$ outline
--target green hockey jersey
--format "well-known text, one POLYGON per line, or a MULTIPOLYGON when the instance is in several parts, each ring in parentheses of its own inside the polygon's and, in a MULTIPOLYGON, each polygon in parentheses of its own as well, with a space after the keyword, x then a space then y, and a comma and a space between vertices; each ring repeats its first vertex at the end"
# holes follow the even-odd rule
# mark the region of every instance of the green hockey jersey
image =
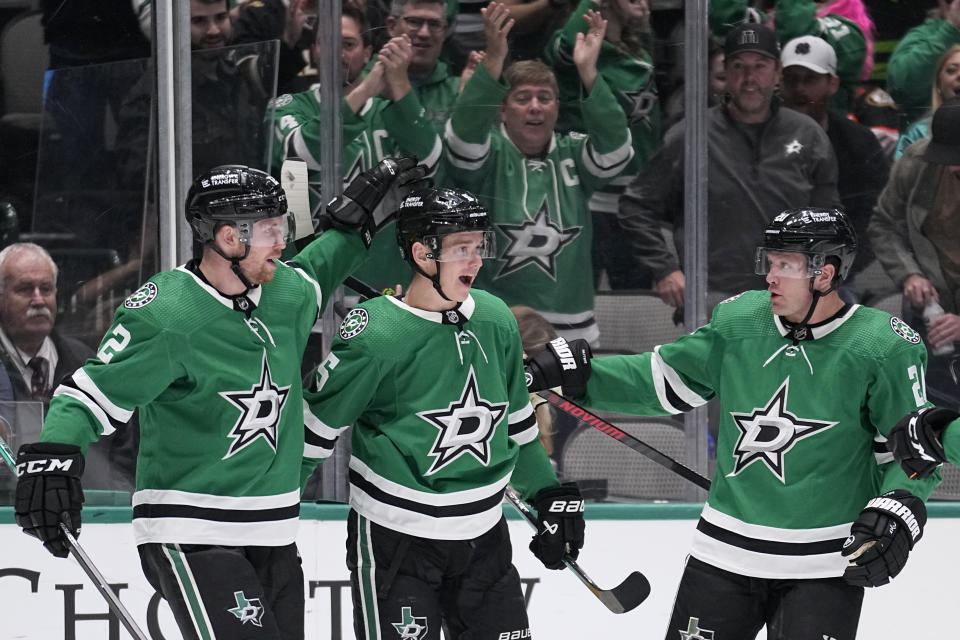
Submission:
POLYGON ((500 299, 477 290, 455 310, 435 313, 411 307, 395 297, 380 297, 359 305, 346 316, 328 358, 317 368, 315 390, 304 393, 308 404, 305 469, 308 474, 319 460, 329 456, 339 434, 352 425, 352 456, 349 464, 350 504, 359 514, 391 530, 425 538, 451 540, 474 538, 492 528, 502 518, 501 501, 508 481, 526 497, 558 482, 538 438, 539 432, 525 384, 520 336, 514 317, 500 299))
POLYGON ((540 312, 566 339, 583 338, 594 343, 600 335, 594 317, 594 286, 591 266, 592 226, 587 202, 591 193, 621 173, 634 155, 626 118, 602 76, 598 76, 590 95, 581 103, 587 134, 554 135, 543 158, 526 158, 509 139, 503 129, 494 129, 498 109, 509 88, 492 79, 482 63, 467 83, 455 107, 445 134, 449 175, 457 185, 474 192, 486 206, 497 231, 497 261, 479 271, 476 287, 491 291, 510 305, 527 305, 540 312))
POLYGON ((848 562, 839 553, 852 523, 869 500, 889 490, 901 487, 925 500, 939 481, 939 475, 926 480, 909 480, 885 449, 886 434, 905 413, 927 404, 924 385, 925 349, 918 334, 901 320, 879 310, 857 305, 846 307, 832 319, 807 329, 806 338, 795 343, 781 319, 772 314, 767 292, 749 291, 717 305, 710 323, 691 334, 643 355, 594 358, 584 404, 594 408, 641 415, 674 414, 701 405, 715 395, 720 398, 716 470, 693 542, 692 555, 715 566, 744 575, 766 578, 816 578, 841 576, 848 562))
POLYGON ((330 231, 306 247, 291 264, 277 263, 274 279, 239 297, 224 297, 189 267, 181 267, 155 275, 122 303, 96 355, 56 390, 40 437, 45 441, 74 443, 82 447, 128 422, 135 409, 139 409, 140 440, 133 505, 133 524, 136 542, 281 546, 295 541, 299 512, 299 478, 304 442, 301 360, 308 335, 324 305, 323 292, 334 289, 366 255, 359 237, 330 231))
MULTIPOLYGON (((412 91, 398 102, 375 98, 367 101, 356 114, 341 100, 343 151, 341 157, 344 187, 363 171, 373 167, 385 157, 412 155, 428 168, 428 173, 435 179, 441 157, 441 139, 419 100, 417 91, 412 91)), ((295 94, 285 94, 274 99, 275 113, 266 123, 272 127, 271 166, 277 176, 284 160, 291 156, 305 161, 307 166, 311 214, 316 219, 322 204, 320 151, 325 142, 321 126, 321 108, 319 88, 295 94)), ((378 289, 408 283, 409 270, 401 258, 396 243, 394 222, 389 222, 374 238, 367 259, 355 273, 356 277, 378 289)))
MULTIPOLYGON (((631 134, 634 156, 622 173, 592 195, 590 206, 591 210, 614 214, 618 213, 618 200, 625 187, 658 150, 661 142, 661 112, 652 57, 645 51, 636 55, 604 39, 597 62, 597 68, 624 111, 631 134)), ((558 132, 585 131, 585 124, 580 104, 584 98, 582 84, 572 58, 572 53, 577 33, 586 32, 588 27, 582 16, 590 9, 600 11, 599 5, 592 0, 581 0, 562 29, 556 31, 544 50, 544 61, 554 69, 558 82, 560 101, 560 111, 556 128, 558 132)))

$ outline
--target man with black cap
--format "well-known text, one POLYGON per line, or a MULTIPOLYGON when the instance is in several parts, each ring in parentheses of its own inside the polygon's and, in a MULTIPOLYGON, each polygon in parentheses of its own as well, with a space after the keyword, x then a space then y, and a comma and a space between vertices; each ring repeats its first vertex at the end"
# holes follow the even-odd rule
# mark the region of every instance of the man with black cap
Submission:
POLYGON ((956 222, 960 214, 960 96, 943 103, 932 116, 931 139, 921 139, 910 145, 893 166, 889 181, 880 196, 868 228, 877 257, 894 282, 901 287, 904 298, 903 319, 918 329, 931 353, 927 376, 927 391, 932 401, 955 408, 960 407, 960 391, 949 374, 949 366, 953 356, 951 346, 960 339, 960 236, 956 222), (929 319, 928 327, 919 317, 935 315, 925 309, 938 305, 946 312, 929 319))
MULTIPOLYGON (((709 172, 707 215, 709 223, 708 250, 709 287, 712 292, 734 293, 763 286, 762 280, 753 275, 752 258, 747 254, 729 251, 729 247, 749 246, 777 212, 790 208, 809 206, 834 206, 840 203, 836 191, 837 166, 826 132, 812 120, 792 110, 782 109, 774 94, 781 77, 780 51, 774 33, 763 25, 743 24, 729 32, 725 41, 726 95, 724 102, 708 111, 708 150, 709 172)), ((619 203, 623 227, 628 230, 636 252, 655 274, 657 292, 665 303, 681 308, 686 284, 677 257, 668 249, 659 225, 665 220, 674 221, 674 239, 682 239, 683 189, 684 122, 678 123, 667 132, 662 149, 627 188, 619 203)))
MULTIPOLYGON (((874 259, 873 251, 866 239, 866 228, 879 195, 886 183, 889 171, 889 163, 880 144, 871 129, 846 117, 846 114, 831 108, 832 100, 840 85, 837 68, 837 54, 829 42, 817 36, 806 35, 790 40, 782 47, 781 60, 783 70, 781 92, 785 106, 810 116, 826 131, 837 160, 838 170, 837 190, 841 201, 861 240, 852 276, 874 259)), ((840 294, 846 295, 844 287, 840 294)))

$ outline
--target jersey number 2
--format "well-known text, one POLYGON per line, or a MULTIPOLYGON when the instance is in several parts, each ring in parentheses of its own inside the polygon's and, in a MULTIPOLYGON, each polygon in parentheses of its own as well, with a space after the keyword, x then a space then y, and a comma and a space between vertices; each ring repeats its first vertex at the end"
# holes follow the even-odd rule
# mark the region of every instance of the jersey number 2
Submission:
POLYGON ((131 336, 128 330, 122 324, 118 324, 112 332, 112 337, 106 340, 96 356, 104 363, 109 363, 115 355, 126 347, 130 342, 131 336))
POLYGON ((913 365, 908 368, 908 375, 910 379, 913 382, 912 387, 913 394, 917 407, 921 407, 926 403, 925 394, 925 390, 923 387, 923 379, 920 375, 916 365, 913 365))

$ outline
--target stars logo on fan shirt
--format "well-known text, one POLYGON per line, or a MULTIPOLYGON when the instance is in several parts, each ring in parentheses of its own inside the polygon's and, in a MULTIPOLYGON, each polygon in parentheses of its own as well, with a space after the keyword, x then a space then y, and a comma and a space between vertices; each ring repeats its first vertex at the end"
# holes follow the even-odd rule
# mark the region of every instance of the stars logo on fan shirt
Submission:
POLYGON ((800 153, 805 146, 796 139, 785 145, 785 151, 786 155, 792 155, 800 153))
POLYGON ((450 403, 446 409, 420 412, 417 415, 439 429, 439 433, 428 455, 435 459, 424 475, 430 476, 466 453, 471 455, 483 465, 488 465, 490 458, 489 443, 495 431, 496 426, 506 413, 508 403, 490 403, 480 397, 474 369, 471 365, 461 396, 457 401, 450 403))
POLYGON ((651 81, 644 89, 618 92, 621 98, 620 103, 624 106, 624 110, 627 117, 629 127, 641 122, 650 125, 650 115, 657 103, 658 99, 655 86, 651 81))
POLYGON ((516 272, 529 265, 533 265, 541 269, 552 280, 556 279, 556 261, 565 246, 579 236, 582 226, 562 228, 550 220, 546 201, 543 201, 533 220, 527 220, 521 224, 496 224, 497 228, 508 237, 509 243, 499 260, 503 263, 494 278, 498 279, 516 272))
POLYGON ((233 441, 222 459, 226 460, 261 437, 276 452, 278 426, 284 405, 288 397, 290 386, 280 387, 273 382, 267 359, 266 351, 264 351, 260 380, 248 390, 222 392, 218 394, 240 410, 241 414, 228 435, 233 441))
POLYGON ((418 617, 412 616, 412 607, 402 607, 401 612, 401 622, 397 623, 391 623, 400 635, 401 640, 419 640, 426 637, 428 632, 427 617, 418 617))
POLYGON ((234 594, 237 606, 226 610, 232 614, 239 620, 241 624, 245 624, 249 622, 258 627, 262 627, 261 621, 265 611, 259 598, 247 599, 242 591, 236 591, 234 594))
POLYGON ((714 631, 699 628, 699 619, 695 617, 691 617, 688 622, 688 626, 686 630, 679 630, 681 640, 714 640, 714 631))
POLYGON ((770 470, 781 482, 785 483, 784 457, 799 440, 812 436, 839 423, 799 418, 787 410, 789 383, 788 376, 764 408, 755 408, 750 414, 731 412, 731 416, 741 433, 735 445, 733 453, 736 459, 734 470, 727 476, 734 476, 753 463, 759 461, 767 466, 770 470))

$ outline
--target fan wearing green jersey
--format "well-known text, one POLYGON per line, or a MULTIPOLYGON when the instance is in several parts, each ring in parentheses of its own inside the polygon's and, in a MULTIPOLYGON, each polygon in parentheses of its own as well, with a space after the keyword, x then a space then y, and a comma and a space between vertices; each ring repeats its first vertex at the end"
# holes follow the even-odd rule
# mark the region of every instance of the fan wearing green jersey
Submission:
POLYGON ((556 31, 544 50, 544 59, 556 73, 559 90, 559 115, 556 127, 558 132, 584 131, 585 127, 580 105, 584 91, 572 57, 577 34, 586 32, 590 23, 585 19, 588 12, 599 12, 608 22, 597 62, 598 72, 605 80, 626 115, 634 151, 633 158, 621 174, 590 196, 590 209, 594 231, 593 261, 596 279, 606 270, 612 289, 650 288, 652 275, 637 259, 624 239, 625 232, 617 222, 618 200, 624 189, 658 149, 662 138, 660 102, 654 75, 654 64, 649 49, 652 42, 649 23, 649 8, 647 0, 581 0, 561 30, 556 31))
POLYGON ((514 63, 500 77, 507 55, 507 36, 514 22, 507 8, 496 1, 483 9, 487 46, 486 55, 466 84, 455 105, 445 133, 449 176, 456 185, 476 193, 489 209, 498 237, 497 261, 479 274, 477 285, 513 305, 528 305, 546 318, 562 337, 598 341, 599 332, 594 313, 594 285, 591 267, 593 229, 588 202, 592 193, 618 176, 627 167, 634 154, 626 116, 597 66, 607 22, 598 14, 588 13, 588 31, 576 34, 572 57, 583 88, 582 111, 584 131, 560 135, 553 133, 559 111, 557 79, 551 69, 541 62, 528 60, 514 63))
POLYGON ((303 577, 295 544, 299 511, 299 473, 305 441, 300 365, 307 338, 331 291, 363 260, 372 211, 394 184, 418 183, 425 169, 407 158, 389 159, 359 177, 331 207, 329 229, 287 264, 278 260, 294 229, 281 184, 265 172, 239 165, 221 166, 199 175, 186 196, 185 217, 204 248, 200 259, 154 276, 120 305, 96 355, 56 389, 38 443, 23 445, 19 450, 15 513, 17 523, 55 555, 65 557, 69 551, 60 524, 79 534, 83 497, 80 481, 87 444, 124 426, 139 409, 140 439, 133 504, 133 529, 146 579, 169 603, 184 638, 224 638, 303 639, 304 623, 303 577))
POLYGON ((337 437, 352 425, 347 555, 351 578, 356 639, 403 637, 438 640, 443 627, 446 639, 530 637, 520 578, 511 561, 511 545, 501 505, 508 482, 531 501, 539 515, 540 527, 529 548, 548 568, 563 568, 563 557, 575 558, 584 540, 583 500, 574 484, 560 485, 538 437, 539 432, 524 380, 521 339, 516 321, 505 303, 488 293, 471 289, 484 259, 494 257, 494 238, 486 210, 470 192, 448 189, 413 191, 401 204, 397 220, 399 248, 414 272, 404 298, 384 296, 364 302, 347 313, 327 359, 316 369, 314 389, 304 394, 309 407, 303 476, 308 478, 318 462, 331 454, 337 437))
POLYGON ((908 411, 929 406, 923 385, 926 351, 917 332, 901 320, 880 310, 844 303, 836 289, 848 275, 856 254, 856 232, 844 213, 835 209, 804 208, 783 211, 770 222, 755 256, 755 272, 766 277, 767 291, 748 291, 718 304, 708 325, 646 354, 592 358, 588 366, 564 367, 550 347, 536 356, 529 369, 534 390, 589 376, 579 402, 595 409, 640 415, 676 414, 720 398, 716 470, 693 540, 665 638, 704 637, 751 639, 765 626, 769 637, 855 639, 865 587, 881 586, 900 574, 927 521, 924 503, 940 479, 938 473, 927 479, 910 479, 884 447, 893 426, 908 411))

